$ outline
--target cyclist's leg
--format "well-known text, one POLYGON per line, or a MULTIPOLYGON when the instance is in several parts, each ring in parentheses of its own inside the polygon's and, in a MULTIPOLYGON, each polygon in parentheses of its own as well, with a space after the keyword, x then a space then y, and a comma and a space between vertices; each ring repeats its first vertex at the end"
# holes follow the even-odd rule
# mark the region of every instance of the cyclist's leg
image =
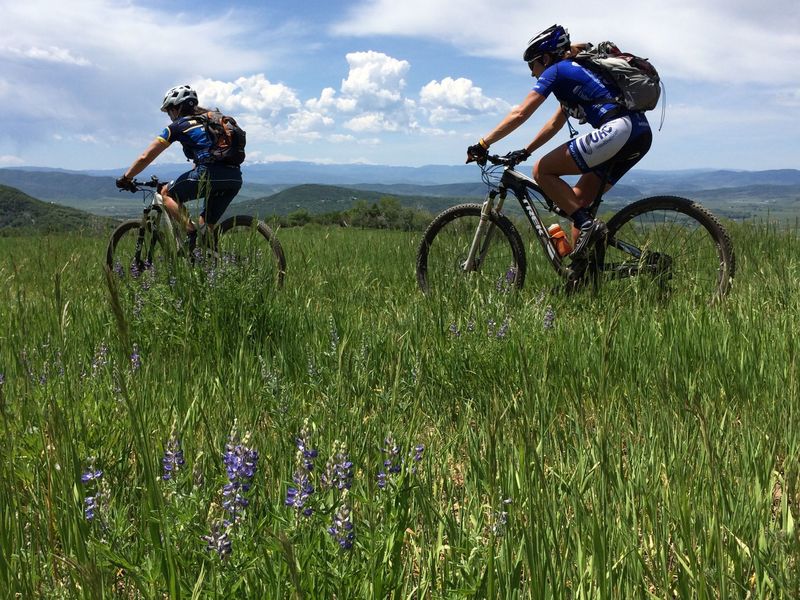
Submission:
POLYGON ((542 188, 547 196, 560 208, 569 215, 573 214, 581 205, 575 191, 571 186, 560 178, 564 175, 573 175, 582 173, 579 166, 568 150, 569 143, 565 143, 548 153, 535 164, 533 171, 533 177, 542 188))
POLYGON ((187 232, 192 232, 195 228, 189 217, 187 212, 183 204, 198 197, 198 176, 197 169, 182 174, 165 186, 166 189, 162 188, 162 197, 167 210, 175 222, 181 223, 187 232))

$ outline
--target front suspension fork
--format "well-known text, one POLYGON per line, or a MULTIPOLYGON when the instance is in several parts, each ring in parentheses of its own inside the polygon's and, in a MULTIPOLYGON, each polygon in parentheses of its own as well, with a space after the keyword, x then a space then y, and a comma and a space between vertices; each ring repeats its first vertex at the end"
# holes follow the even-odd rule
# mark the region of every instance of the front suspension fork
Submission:
POLYGON ((466 259, 463 265, 463 269, 466 273, 478 270, 487 252, 491 242, 495 228, 490 216, 493 211, 498 212, 501 210, 506 196, 505 190, 498 191, 493 189, 488 195, 486 200, 482 205, 480 221, 477 228, 466 259), (499 193, 499 199, 496 208, 494 202, 499 193))

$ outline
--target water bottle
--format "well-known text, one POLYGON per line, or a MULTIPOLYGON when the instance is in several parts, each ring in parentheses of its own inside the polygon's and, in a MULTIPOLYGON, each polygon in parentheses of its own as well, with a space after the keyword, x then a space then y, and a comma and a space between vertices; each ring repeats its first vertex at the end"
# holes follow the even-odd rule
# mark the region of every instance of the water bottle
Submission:
POLYGON ((555 223, 548 227, 548 233, 553 244, 558 254, 562 257, 567 256, 572 250, 571 245, 559 223, 555 223))

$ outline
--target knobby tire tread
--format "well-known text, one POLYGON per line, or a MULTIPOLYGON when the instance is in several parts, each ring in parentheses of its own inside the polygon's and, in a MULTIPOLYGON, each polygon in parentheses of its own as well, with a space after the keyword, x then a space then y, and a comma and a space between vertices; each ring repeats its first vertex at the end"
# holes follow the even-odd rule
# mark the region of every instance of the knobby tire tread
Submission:
MULTIPOLYGON (((427 262, 429 251, 437 235, 444 226, 461 217, 480 217, 483 205, 474 203, 455 205, 438 214, 424 232, 417 254, 416 269, 417 281, 420 288, 425 294, 429 293, 427 278, 428 267, 427 262)), ((514 284, 518 290, 523 287, 526 273, 526 258, 523 241, 518 231, 512 222, 506 216, 492 211, 489 219, 499 229, 510 244, 517 268, 517 275, 514 284)))

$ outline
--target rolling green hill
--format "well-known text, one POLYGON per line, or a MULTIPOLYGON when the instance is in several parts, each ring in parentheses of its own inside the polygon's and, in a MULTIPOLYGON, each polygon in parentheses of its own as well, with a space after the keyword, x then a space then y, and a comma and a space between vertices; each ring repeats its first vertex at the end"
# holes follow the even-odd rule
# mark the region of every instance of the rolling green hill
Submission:
POLYGON ((396 195, 387 193, 334 186, 311 184, 292 187, 267 197, 236 203, 228 212, 257 214, 261 216, 278 215, 286 215, 299 210, 305 210, 312 214, 318 214, 345 211, 361 201, 372 204, 388 196, 395 198, 402 206, 435 213, 447 207, 464 202, 476 202, 476 197, 442 197, 411 195, 396 195))
POLYGON ((96 232, 110 229, 115 224, 113 220, 97 216, 72 208, 40 201, 14 188, 0 185, 0 235, 5 235, 77 231, 83 230, 96 232))

